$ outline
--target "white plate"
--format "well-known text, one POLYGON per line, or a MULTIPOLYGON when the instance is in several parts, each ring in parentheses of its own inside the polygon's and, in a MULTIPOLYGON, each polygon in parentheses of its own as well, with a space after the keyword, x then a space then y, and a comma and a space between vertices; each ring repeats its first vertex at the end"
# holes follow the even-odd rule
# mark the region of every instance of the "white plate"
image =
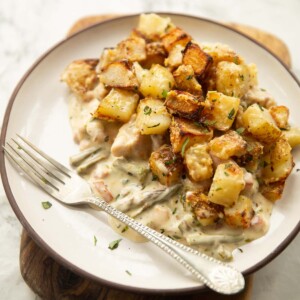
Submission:
MULTIPOLYGON (((203 285, 195 280, 176 263, 153 245, 149 243, 137 244, 123 239, 118 249, 112 251, 108 249, 108 243, 120 237, 108 226, 105 214, 92 210, 70 209, 54 201, 24 177, 21 177, 9 163, 5 162, 1 152, 2 176, 8 198, 16 214, 29 233, 40 245, 60 262, 79 273, 115 287, 137 291, 176 293, 202 289, 203 285), (41 201, 49 201, 53 203, 52 209, 44 210, 41 205, 41 201), (98 238, 98 243, 94 247, 94 235, 98 238), (126 270, 131 272, 132 276, 127 275, 126 270)), ((73 141, 69 124, 66 99, 67 89, 59 80, 60 74, 69 62, 76 59, 98 57, 104 47, 113 46, 128 35, 131 29, 137 25, 138 16, 127 16, 100 24, 87 29, 61 42, 46 53, 28 72, 17 87, 10 101, 4 120, 1 140, 2 144, 17 133, 27 137, 38 146, 63 163, 68 164, 68 157, 78 151, 73 141)), ((228 44, 245 58, 247 62, 254 62, 258 65, 260 86, 271 92, 279 103, 290 107, 291 122, 299 125, 300 97, 299 84, 290 72, 271 54, 252 40, 220 24, 207 20, 181 15, 171 15, 173 22, 188 32, 198 41, 220 42, 228 44)), ((247 275, 264 265, 281 252, 299 231, 300 191, 300 173, 295 173, 299 165, 300 150, 294 152, 296 165, 287 182, 283 198, 276 203, 272 216, 270 229, 266 236, 242 247, 243 253, 235 251, 232 264, 247 275)))

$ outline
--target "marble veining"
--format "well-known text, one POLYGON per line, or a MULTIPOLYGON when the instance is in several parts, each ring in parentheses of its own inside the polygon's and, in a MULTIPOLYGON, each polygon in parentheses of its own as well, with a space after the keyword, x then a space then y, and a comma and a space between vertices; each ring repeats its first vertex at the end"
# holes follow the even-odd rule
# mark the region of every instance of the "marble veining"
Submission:
MULTIPOLYGON (((83 16, 110 13, 135 13, 145 11, 178 12, 206 17, 222 21, 238 22, 261 28, 280 37, 288 45, 292 57, 293 69, 300 77, 300 59, 299 52, 300 46, 299 33, 300 23, 299 19, 300 5, 300 0, 225 0, 115 0, 111 1, 97 0, 43 0, 0 0, 0 121, 2 120, 8 100, 15 86, 25 72, 40 55, 55 43, 63 38, 71 25, 79 18, 83 16)), ((1 299, 36 299, 36 297, 25 284, 20 274, 18 262, 21 226, 8 203, 0 183, 0 287, 1 299)), ((298 254, 300 245, 299 235, 283 253, 267 266, 255 274, 253 299, 265 299, 269 297, 273 299, 298 299, 297 290, 299 293, 298 279, 300 275, 300 259, 298 254)))

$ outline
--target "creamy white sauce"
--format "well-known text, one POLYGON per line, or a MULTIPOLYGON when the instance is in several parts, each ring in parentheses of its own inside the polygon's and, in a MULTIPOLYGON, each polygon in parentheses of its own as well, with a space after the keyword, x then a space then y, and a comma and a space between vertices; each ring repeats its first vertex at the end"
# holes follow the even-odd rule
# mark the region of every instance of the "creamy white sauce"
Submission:
MULTIPOLYGON (((272 210, 272 203, 264 198, 257 190, 258 185, 255 181, 251 190, 244 192, 251 195, 254 206, 255 215, 252 220, 250 228, 244 229, 231 227, 225 224, 216 224, 204 227, 199 224, 182 200, 182 194, 178 193, 163 202, 158 202, 141 212, 141 206, 136 206, 136 199, 133 210, 125 205, 121 206, 128 215, 135 216, 136 220, 178 241, 191 246, 208 254, 224 260, 232 259, 232 251, 238 247, 262 236, 269 230, 269 220, 272 210)), ((114 206, 118 207, 118 201, 122 201, 140 193, 165 188, 157 181, 153 181, 151 173, 147 172, 148 164, 147 160, 134 160, 124 167, 122 159, 111 156, 96 163, 84 177, 90 184, 96 194, 95 182, 101 182, 102 192, 107 193, 114 206)), ((95 144, 86 131, 86 124, 90 119, 90 112, 96 109, 99 100, 93 100, 85 102, 72 96, 69 103, 70 121, 73 131, 75 141, 87 148, 95 144)), ((124 237, 137 242, 145 242, 144 238, 120 222, 110 217, 108 222, 114 230, 124 237)), ((111 145, 116 135, 119 125, 105 123, 98 127, 108 144, 111 145)), ((201 184, 194 184, 187 180, 183 180, 183 185, 189 190, 194 188, 200 190, 211 181, 206 181, 201 184)))

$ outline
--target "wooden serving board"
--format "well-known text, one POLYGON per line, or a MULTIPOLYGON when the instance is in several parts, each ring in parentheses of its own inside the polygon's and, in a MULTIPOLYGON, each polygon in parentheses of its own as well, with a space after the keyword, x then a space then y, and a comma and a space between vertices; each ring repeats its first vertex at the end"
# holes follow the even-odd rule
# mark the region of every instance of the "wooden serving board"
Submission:
MULTIPOLYGON (((20 267, 21 273, 25 281, 33 291, 43 299, 66 299, 71 300, 75 299, 102 300, 156 300, 175 299, 180 300, 187 299, 194 300, 198 299, 205 300, 223 300, 227 299, 236 300, 250 300, 253 280, 252 276, 246 277, 246 286, 243 292, 233 296, 225 296, 209 291, 193 295, 177 296, 151 295, 139 295, 134 293, 115 290, 78 275, 62 266, 58 263, 38 246, 24 229, 21 236, 20 255, 20 267)), ((229 23, 228 25, 237 30, 251 37, 267 47, 273 53, 278 57, 289 67, 291 67, 291 58, 287 46, 279 39, 275 36, 252 27, 233 23, 229 23)), ((68 36, 84 28, 105 20, 116 17, 116 15, 99 15, 81 18, 73 25, 68 32, 68 36)))

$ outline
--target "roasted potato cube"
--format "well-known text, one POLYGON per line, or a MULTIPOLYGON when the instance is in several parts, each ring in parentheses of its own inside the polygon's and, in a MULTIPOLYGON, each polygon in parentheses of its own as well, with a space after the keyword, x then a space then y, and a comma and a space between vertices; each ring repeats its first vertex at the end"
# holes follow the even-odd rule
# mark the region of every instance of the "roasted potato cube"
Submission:
POLYGON ((84 99, 86 93, 91 90, 94 89, 98 81, 98 78, 95 69, 99 61, 100 60, 94 59, 88 59, 84 60, 78 60, 74 61, 70 64, 68 66, 64 71, 60 79, 65 82, 69 86, 70 90, 84 99))
POLYGON ((169 186, 176 183, 180 180, 183 166, 182 162, 182 158, 180 156, 173 153, 171 146, 165 144, 151 154, 149 161, 151 171, 157 176, 161 184, 169 186))
POLYGON ((137 116, 136 125, 139 129, 141 133, 146 135, 153 134, 163 134, 169 127, 171 122, 171 118, 166 108, 161 100, 152 98, 146 98, 141 100, 138 107, 137 112, 137 116))
POLYGON ((251 224, 251 219, 253 218, 254 214, 253 205, 251 199, 245 196, 241 195, 240 195, 234 205, 230 207, 225 207, 224 211, 225 219, 226 223, 231 226, 236 227, 249 228, 251 224))
POLYGON ((120 60, 122 61, 117 61, 110 64, 101 72, 99 78, 100 78, 100 82, 102 82, 105 86, 115 88, 122 88, 129 89, 137 91, 138 87, 138 83, 137 79, 135 75, 131 69, 131 66, 128 60, 120 60))
POLYGON ((183 64, 187 65, 191 65, 194 71, 197 76, 200 76, 205 73, 205 72, 209 67, 212 63, 212 57, 203 51, 198 44, 191 42, 189 42, 186 46, 183 52, 183 64))
POLYGON ((133 92, 120 89, 112 89, 106 97, 102 99, 96 111, 94 112, 93 117, 100 119, 110 120, 115 121, 128 122, 132 115, 135 111, 139 98, 138 94, 133 92))
POLYGON ((170 128, 170 137, 172 148, 175 153, 181 152, 183 154, 191 146, 195 144, 200 143, 208 142, 212 139, 213 135, 213 130, 209 127, 203 126, 199 123, 176 117, 173 117, 170 128))
POLYGON ((178 44, 174 46, 169 53, 168 57, 165 59, 164 64, 169 68, 173 69, 181 65, 182 64, 183 54, 184 47, 182 45, 178 44))
POLYGON ((164 18, 159 16, 156 14, 141 14, 139 20, 138 27, 137 25, 137 30, 142 33, 145 37, 152 40, 156 40, 160 38, 161 36, 162 35, 166 33, 168 29, 169 29, 175 26, 171 23, 171 19, 168 17, 164 18))
POLYGON ((119 59, 124 59, 128 60, 132 62, 137 61, 142 61, 146 59, 146 43, 144 39, 142 38, 136 37, 132 37, 126 39, 122 41, 117 45, 116 50, 118 54, 119 59))
POLYGON ((271 144, 273 143, 280 137, 281 133, 280 129, 276 125, 276 124, 268 110, 262 107, 257 104, 252 104, 254 105, 249 106, 243 114, 242 118, 244 125, 247 129, 258 141, 271 144))
POLYGON ((275 182, 284 180, 288 177, 291 172, 294 165, 292 156, 291 151, 291 147, 288 142, 285 138, 279 138, 275 144, 271 146, 268 153, 263 157, 262 166, 263 167, 262 172, 262 178, 265 183, 275 182))
POLYGON ((300 144, 300 128, 295 127, 291 127, 289 130, 283 131, 283 135, 289 143, 292 148, 293 148, 300 144))
POLYGON ((247 106, 249 106, 255 103, 256 103, 266 108, 269 108, 276 105, 276 102, 273 96, 267 91, 264 89, 256 87, 258 86, 253 86, 255 87, 250 88, 246 94, 245 95, 243 100, 246 102, 247 106))
POLYGON ((289 109, 285 106, 273 106, 269 108, 269 111, 277 126, 281 129, 287 129, 288 127, 289 109))
POLYGON ((167 53, 162 44, 163 43, 157 42, 151 42, 153 43, 148 43, 146 46, 146 56, 145 60, 141 63, 144 68, 150 69, 153 64, 157 64, 162 65, 164 64, 164 61, 167 56, 167 53))
POLYGON ((146 97, 151 97, 163 99, 166 98, 168 91, 170 91, 174 85, 175 83, 172 73, 166 68, 160 65, 156 64, 151 67, 152 68, 148 71, 150 72, 145 73, 142 79, 140 86, 140 92, 146 97))
POLYGON ((177 27, 170 30, 163 36, 162 37, 162 42, 165 48, 169 53, 175 45, 180 45, 184 47, 192 40, 192 37, 181 29, 177 27))
POLYGON ((175 114, 185 118, 190 119, 198 120, 200 115, 200 113, 203 107, 201 103, 202 98, 193 95, 187 92, 175 90, 173 90, 168 93, 165 103, 165 104, 168 110, 171 114, 175 114))
POLYGON ((202 43, 201 46, 203 51, 210 55, 213 59, 213 64, 216 65, 220 62, 223 61, 232 62, 239 65, 243 63, 244 61, 242 57, 240 56, 235 52, 229 46, 225 44, 217 43, 211 44, 213 43, 202 43))
POLYGON ((240 98, 246 94, 250 87, 251 79, 249 70, 248 66, 243 64, 239 65, 229 62, 223 61, 217 64, 216 71, 216 87, 217 91, 229 96, 240 98))
POLYGON ((213 162, 208 152, 208 145, 206 144, 196 144, 192 146, 185 152, 184 157, 184 162, 187 168, 189 177, 194 181, 198 182, 211 178, 213 175, 213 162))
POLYGON ((186 193, 186 202, 191 205, 192 210, 194 213, 197 219, 202 226, 206 226, 211 225, 223 218, 223 206, 214 203, 209 201, 207 196, 205 194, 197 192, 190 192, 190 191, 186 193))
POLYGON ((213 127, 219 130, 223 131, 227 131, 232 125, 235 119, 235 117, 239 108, 240 99, 233 97, 227 96, 221 93, 214 91, 208 91, 206 99, 207 106, 203 110, 201 114, 200 120, 204 123, 209 123, 213 127))
POLYGON ((99 63, 96 70, 97 70, 98 73, 100 73, 110 64, 114 62, 119 59, 118 54, 118 50, 117 52, 116 48, 105 48, 102 53, 100 57, 99 63))
POLYGON ((229 162, 227 163, 219 164, 216 170, 214 175, 212 184, 209 191, 208 197, 209 201, 228 207, 232 206, 236 202, 238 198, 240 193, 245 187, 244 174, 243 170, 237 164, 233 162, 229 162))
POLYGON ((177 89, 189 92, 189 93, 201 96, 201 98, 203 94, 201 85, 198 82, 194 75, 194 71, 191 65, 181 65, 173 72, 173 76, 175 80, 177 89))
POLYGON ((133 70, 136 77, 139 85, 140 85, 143 79, 149 71, 150 70, 144 69, 143 69, 141 65, 137 62, 134 62, 132 66, 132 70, 133 70))
POLYGON ((282 194, 284 189, 285 181, 283 180, 284 181, 273 182, 275 183, 264 184, 260 185, 260 193, 267 199, 273 202, 274 202, 278 200, 282 197, 282 194))
POLYGON ((247 145, 246 141, 236 132, 234 131, 229 131, 222 135, 213 139, 209 142, 209 148, 211 153, 218 158, 226 160, 233 156, 241 156, 246 153, 247 145))

